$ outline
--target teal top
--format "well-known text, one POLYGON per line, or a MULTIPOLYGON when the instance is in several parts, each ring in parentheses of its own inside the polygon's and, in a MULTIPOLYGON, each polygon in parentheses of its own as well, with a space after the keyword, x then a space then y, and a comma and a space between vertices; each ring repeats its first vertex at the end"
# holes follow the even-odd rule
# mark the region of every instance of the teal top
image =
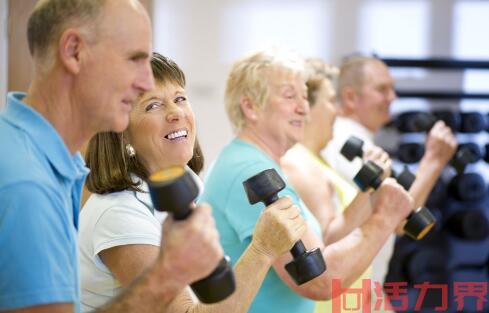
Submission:
MULTIPOLYGON (((236 138, 224 148, 210 169, 205 181, 205 189, 200 201, 209 203, 212 207, 223 248, 234 264, 245 250, 250 243, 256 222, 265 206, 261 202, 254 205, 249 204, 242 182, 254 175, 266 169, 273 168, 278 172, 287 184, 285 189, 280 192, 279 196, 289 195, 297 205, 301 207, 302 215, 319 235, 321 232, 319 223, 303 203, 296 192, 288 182, 278 164, 257 147, 236 138)), ((315 302, 297 294, 286 285, 279 277, 274 270, 270 270, 250 308, 249 312, 254 313, 284 312, 303 313, 313 312, 315 302)))

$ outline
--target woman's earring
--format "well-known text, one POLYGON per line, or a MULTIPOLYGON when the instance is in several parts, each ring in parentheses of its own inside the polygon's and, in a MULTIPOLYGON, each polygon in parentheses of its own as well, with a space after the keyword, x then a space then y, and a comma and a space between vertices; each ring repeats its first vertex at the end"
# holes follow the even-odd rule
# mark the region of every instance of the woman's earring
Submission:
POLYGON ((136 154, 136 152, 134 148, 131 144, 126 144, 125 148, 127 153, 129 156, 130 157, 134 157, 136 154))

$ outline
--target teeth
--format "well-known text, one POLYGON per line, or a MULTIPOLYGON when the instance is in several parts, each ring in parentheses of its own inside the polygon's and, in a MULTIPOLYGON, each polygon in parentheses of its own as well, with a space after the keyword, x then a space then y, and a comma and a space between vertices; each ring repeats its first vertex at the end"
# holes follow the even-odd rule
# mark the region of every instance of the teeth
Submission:
POLYGON ((176 132, 170 133, 171 134, 167 135, 167 138, 171 140, 182 137, 186 137, 187 135, 187 131, 185 130, 181 130, 176 132))

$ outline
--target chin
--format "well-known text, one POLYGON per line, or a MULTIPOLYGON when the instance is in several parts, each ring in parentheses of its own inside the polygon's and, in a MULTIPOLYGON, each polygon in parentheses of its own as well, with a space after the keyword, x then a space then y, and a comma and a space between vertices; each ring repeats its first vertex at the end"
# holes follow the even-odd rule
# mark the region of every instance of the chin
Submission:
POLYGON ((122 119, 118 121, 116 121, 106 129, 101 130, 103 131, 105 131, 118 132, 116 133, 123 132, 128 127, 129 123, 129 118, 125 118, 127 119, 122 119))

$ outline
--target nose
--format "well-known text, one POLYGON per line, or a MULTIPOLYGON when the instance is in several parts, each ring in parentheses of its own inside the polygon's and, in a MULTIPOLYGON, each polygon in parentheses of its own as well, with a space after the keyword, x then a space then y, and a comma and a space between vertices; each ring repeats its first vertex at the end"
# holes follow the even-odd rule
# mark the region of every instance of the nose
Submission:
POLYGON ((171 123, 172 122, 178 121, 183 118, 184 114, 184 112, 182 108, 177 105, 173 103, 168 106, 167 114, 166 112, 166 118, 167 122, 171 123))
POLYGON ((151 90, 155 88, 155 83, 150 63, 149 62, 144 62, 144 64, 140 70, 139 70, 134 86, 142 92, 146 92, 151 90))
POLYGON ((310 111, 310 107, 307 98, 304 98, 300 97, 298 101, 297 110, 296 110, 298 114, 303 115, 308 115, 310 111))
POLYGON ((393 87, 389 89, 388 98, 389 103, 390 103, 397 99, 397 95, 395 91, 394 87, 393 87))

